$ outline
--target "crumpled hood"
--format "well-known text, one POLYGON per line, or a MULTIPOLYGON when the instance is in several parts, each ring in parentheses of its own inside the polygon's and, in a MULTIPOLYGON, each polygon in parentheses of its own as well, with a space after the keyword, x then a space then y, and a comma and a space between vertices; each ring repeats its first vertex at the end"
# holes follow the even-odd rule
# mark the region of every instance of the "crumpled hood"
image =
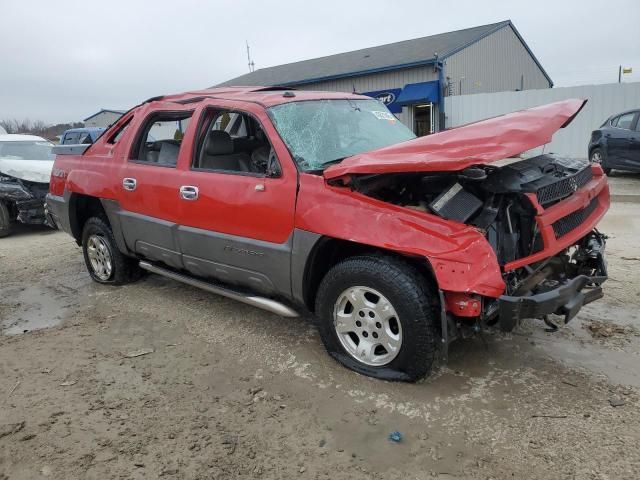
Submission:
POLYGON ((0 159, 0 173, 23 180, 41 183, 49 183, 54 160, 26 160, 0 159))
POLYGON ((554 133, 568 125, 583 107, 587 100, 581 99, 570 99, 511 113, 456 128, 350 157, 338 164, 327 168, 324 172, 325 179, 333 179, 354 174, 365 174, 440 171, 458 171, 474 165, 489 165, 494 162, 517 156, 522 153, 550 142, 554 133))

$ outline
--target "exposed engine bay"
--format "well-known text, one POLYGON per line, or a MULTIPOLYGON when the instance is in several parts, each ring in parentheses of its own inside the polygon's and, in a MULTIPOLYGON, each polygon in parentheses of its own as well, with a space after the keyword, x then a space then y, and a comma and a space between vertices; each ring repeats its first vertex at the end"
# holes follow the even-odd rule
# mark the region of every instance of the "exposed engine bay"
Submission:
MULTIPOLYGON (((459 172, 403 173, 368 175, 359 176, 351 180, 351 187, 368 196, 397 205, 437 215, 443 218, 475 226, 483 233, 495 252, 501 266, 536 253, 545 247, 535 219, 537 205, 545 209, 570 196, 589 182, 593 177, 591 166, 586 162, 546 155, 541 155, 528 159, 516 158, 506 159, 488 166, 474 166, 459 172)), ((485 301, 484 315, 487 320, 497 318, 500 309, 501 322, 506 319, 505 330, 513 327, 508 318, 520 318, 524 314, 539 318, 550 313, 560 313, 568 321, 584 303, 595 300, 601 293, 599 286, 606 278, 606 265, 603 258, 605 237, 595 230, 570 248, 547 259, 504 273, 506 286, 505 295, 513 299, 512 312, 498 302, 485 301), (523 307, 518 300, 524 297, 533 298, 558 289, 570 284, 567 294, 556 303, 546 301, 546 309, 553 305, 552 311, 543 311, 535 306, 523 307), (598 292, 584 298, 575 310, 566 304, 584 288, 598 287, 598 292)), ((595 198, 586 208, 576 211, 554 223, 553 230, 557 240, 577 228, 599 204, 595 198)))
POLYGON ((353 180, 353 188, 364 194, 386 202, 438 215, 444 218, 475 226, 484 231, 488 240, 494 249, 501 265, 517 259, 531 255, 543 247, 534 219, 537 211, 525 194, 530 193, 536 195, 539 203, 546 208, 571 195, 593 177, 589 163, 546 155, 542 155, 529 159, 507 159, 491 166, 471 167, 459 172, 429 173, 404 173, 360 176, 353 180))

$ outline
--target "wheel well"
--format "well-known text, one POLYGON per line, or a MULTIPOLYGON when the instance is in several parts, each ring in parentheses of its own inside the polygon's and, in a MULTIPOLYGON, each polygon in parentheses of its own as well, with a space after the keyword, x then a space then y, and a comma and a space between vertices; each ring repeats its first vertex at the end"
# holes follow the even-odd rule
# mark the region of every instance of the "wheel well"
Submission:
POLYGON ((79 246, 82 240, 82 233, 84 225, 89 218, 94 217, 99 217, 109 224, 107 216, 100 199, 98 198, 81 194, 72 194, 69 201, 69 211, 71 231, 79 246))
POLYGON ((391 256, 402 259, 415 267, 427 280, 436 284, 435 278, 427 260, 422 258, 404 255, 397 252, 354 242, 325 237, 318 242, 309 256, 305 270, 303 293, 305 304, 310 311, 314 312, 316 294, 321 281, 330 269, 339 262, 353 256, 364 255, 391 256))

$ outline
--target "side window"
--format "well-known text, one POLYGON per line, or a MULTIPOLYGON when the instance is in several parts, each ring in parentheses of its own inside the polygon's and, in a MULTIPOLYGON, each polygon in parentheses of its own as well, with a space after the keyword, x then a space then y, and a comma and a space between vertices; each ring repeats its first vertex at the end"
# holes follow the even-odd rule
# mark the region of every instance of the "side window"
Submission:
MULTIPOLYGON (((632 112, 630 113, 624 114, 620 116, 617 118, 617 122, 614 126, 618 128, 625 129, 630 129, 635 114, 636 113, 632 112)), ((612 124, 613 126, 613 121, 612 124)))
POLYGON ((118 142, 124 133, 127 129, 133 118, 133 114, 108 138, 107 143, 112 144, 114 144, 118 142))
POLYGON ((76 145, 81 143, 79 140, 80 134, 77 132, 69 132, 65 135, 62 143, 65 145, 76 145))
POLYGON ((153 114, 144 122, 131 155, 131 160, 160 166, 171 167, 176 166, 183 137, 191 118, 193 112, 162 112, 153 114))
POLYGON ((81 132, 80 134, 78 143, 81 144, 92 144, 93 142, 91 136, 89 132, 81 132))
POLYGON ((205 111, 203 118, 202 126, 198 135, 198 147, 195 151, 191 169, 200 170, 211 170, 232 173, 265 176, 280 176, 280 169, 275 152, 270 143, 259 122, 252 116, 246 113, 226 110, 212 110, 205 111))

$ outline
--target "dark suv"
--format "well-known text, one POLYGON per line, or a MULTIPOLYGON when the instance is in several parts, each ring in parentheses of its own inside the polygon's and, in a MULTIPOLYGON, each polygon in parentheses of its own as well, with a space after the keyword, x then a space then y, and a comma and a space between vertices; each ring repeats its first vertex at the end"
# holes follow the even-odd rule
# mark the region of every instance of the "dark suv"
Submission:
POLYGON ((593 131, 589 145, 589 157, 592 163, 597 163, 601 164, 606 174, 615 169, 640 172, 640 110, 631 110, 616 114, 606 120, 599 129, 593 131))

